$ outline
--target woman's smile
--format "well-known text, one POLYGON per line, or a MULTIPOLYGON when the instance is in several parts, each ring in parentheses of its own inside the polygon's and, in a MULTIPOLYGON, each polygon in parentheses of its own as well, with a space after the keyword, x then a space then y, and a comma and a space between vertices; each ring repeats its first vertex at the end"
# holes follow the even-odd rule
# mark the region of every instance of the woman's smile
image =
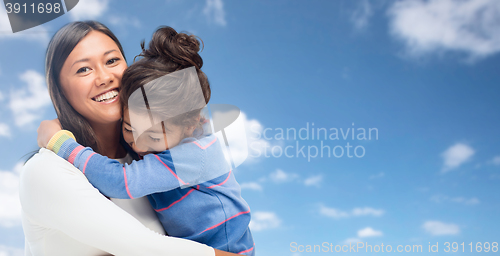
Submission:
POLYGON ((99 103, 105 104, 109 104, 114 102, 118 100, 119 99, 118 94, 119 96, 119 92, 118 88, 113 88, 115 89, 108 90, 94 97, 91 99, 99 103))

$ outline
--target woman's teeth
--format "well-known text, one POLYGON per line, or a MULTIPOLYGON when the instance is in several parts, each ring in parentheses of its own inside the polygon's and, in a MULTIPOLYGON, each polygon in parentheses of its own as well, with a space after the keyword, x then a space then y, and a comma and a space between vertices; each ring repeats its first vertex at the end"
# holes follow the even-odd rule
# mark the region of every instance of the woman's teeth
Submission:
POLYGON ((100 102, 108 101, 115 98, 118 94, 118 91, 116 90, 114 90, 100 95, 94 98, 95 101, 100 102))

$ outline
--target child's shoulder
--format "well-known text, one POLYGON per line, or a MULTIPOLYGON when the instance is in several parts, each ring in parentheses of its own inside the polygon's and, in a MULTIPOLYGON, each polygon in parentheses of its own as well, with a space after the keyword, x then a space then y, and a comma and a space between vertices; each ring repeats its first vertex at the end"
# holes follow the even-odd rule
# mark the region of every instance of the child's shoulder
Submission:
POLYGON ((189 137, 182 140, 179 144, 174 147, 158 153, 150 155, 155 155, 160 157, 175 158, 183 159, 187 157, 204 157, 208 154, 212 154, 215 152, 222 152, 221 146, 219 145, 217 136, 211 134, 207 134, 199 137, 189 137))
POLYGON ((216 135, 212 134, 207 134, 197 137, 191 137, 184 139, 175 147, 171 149, 169 153, 172 158, 177 157, 191 156, 195 156, 203 158, 205 162, 205 166, 208 167, 209 162, 214 164, 220 167, 224 164, 225 165, 226 161, 223 148, 224 146, 216 135))
POLYGON ((197 147, 201 149, 205 149, 209 148, 213 145, 217 145, 218 137, 213 134, 203 134, 205 135, 195 137, 191 137, 183 139, 179 144, 178 146, 183 147, 192 147, 196 148, 197 147))

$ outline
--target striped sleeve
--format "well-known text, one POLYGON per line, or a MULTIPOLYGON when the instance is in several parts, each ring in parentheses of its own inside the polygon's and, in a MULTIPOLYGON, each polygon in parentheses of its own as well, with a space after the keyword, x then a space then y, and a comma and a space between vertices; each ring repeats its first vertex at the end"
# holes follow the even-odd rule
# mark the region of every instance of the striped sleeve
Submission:
POLYGON ((73 134, 69 131, 65 130, 61 130, 54 135, 48 142, 47 149, 51 150, 61 157, 73 164, 77 154, 84 149, 84 147, 76 143, 76 140, 73 134))
MULTIPOLYGON (((210 179, 205 172, 209 164, 219 165, 220 161, 207 161, 214 144, 214 138, 206 138, 210 141, 203 141, 186 143, 157 154, 148 154, 141 160, 124 165, 117 161, 96 153, 90 147, 84 147, 76 142, 69 132, 56 133, 49 143, 52 151, 72 164, 85 174, 90 183, 96 187, 103 194, 109 197, 123 199, 137 198, 155 193, 169 191, 176 188, 186 186, 193 186, 210 179), (204 180, 199 179, 204 176, 204 180)), ((230 170, 221 166, 217 166, 225 172, 230 170)), ((215 172, 210 174, 220 176, 215 172)))

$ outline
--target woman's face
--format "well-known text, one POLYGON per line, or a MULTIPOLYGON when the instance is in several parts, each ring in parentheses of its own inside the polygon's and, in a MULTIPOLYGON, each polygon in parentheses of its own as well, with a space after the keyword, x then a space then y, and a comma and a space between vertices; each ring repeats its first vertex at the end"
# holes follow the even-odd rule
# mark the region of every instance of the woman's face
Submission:
POLYGON ((123 56, 119 48, 111 38, 100 32, 96 31, 92 31, 79 42, 70 54, 63 65, 60 75, 60 83, 64 94, 73 108, 85 118, 93 126, 96 124, 106 124, 117 122, 121 117, 121 108, 118 93, 121 83, 122 75, 127 66, 123 56))

